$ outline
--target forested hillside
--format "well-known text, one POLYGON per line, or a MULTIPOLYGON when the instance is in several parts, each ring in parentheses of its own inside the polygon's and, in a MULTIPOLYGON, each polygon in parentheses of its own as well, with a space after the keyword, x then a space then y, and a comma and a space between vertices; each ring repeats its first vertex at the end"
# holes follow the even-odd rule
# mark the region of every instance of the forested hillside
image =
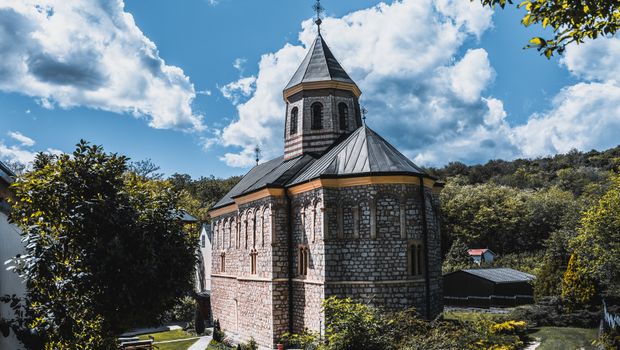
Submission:
MULTIPOLYGON (((426 169, 433 175, 447 183, 441 195, 442 203, 442 245, 445 255, 444 272, 466 267, 461 258, 465 248, 489 248, 500 255, 494 265, 512 267, 536 274, 538 278, 536 289, 538 295, 559 295, 570 288, 564 280, 571 256, 576 257, 572 267, 581 268, 580 276, 595 275, 601 267, 607 275, 617 273, 618 267, 600 260, 597 266, 593 263, 596 254, 590 248, 598 244, 607 251, 617 249, 615 241, 606 229, 609 225, 596 223, 598 243, 587 229, 590 217, 597 216, 604 222, 615 208, 600 208, 605 201, 613 203, 619 182, 617 173, 620 165, 620 146, 603 152, 594 151, 586 152, 575 151, 550 157, 509 161, 494 160, 482 165, 467 166, 461 163, 451 163, 442 168, 426 169), (591 242, 586 244, 583 238, 589 235, 591 242), (579 255, 584 257, 580 266, 577 262, 579 255)), ((614 287, 592 279, 589 284, 596 285, 602 293, 614 287)), ((578 285, 587 285, 580 281, 578 285)))

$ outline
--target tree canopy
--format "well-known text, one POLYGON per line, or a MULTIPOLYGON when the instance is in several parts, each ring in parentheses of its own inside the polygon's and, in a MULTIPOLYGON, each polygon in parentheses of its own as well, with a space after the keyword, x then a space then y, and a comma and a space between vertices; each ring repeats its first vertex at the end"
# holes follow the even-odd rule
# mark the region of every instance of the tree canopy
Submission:
MULTIPOLYGON (((539 23, 543 28, 552 28, 553 36, 549 38, 536 37, 531 39, 528 47, 536 48, 549 58, 556 52, 563 53, 567 45, 574 43, 578 44, 582 43, 587 39, 597 39, 598 37, 613 36, 620 27, 620 0, 582 0, 578 1, 568 0, 524 0, 517 6, 527 11, 521 21, 523 25, 528 26, 539 23)), ((503 9, 507 3, 512 4, 513 0, 481 0, 483 5, 494 7, 498 5, 503 9)))
POLYGON ((128 171, 128 158, 114 154, 106 154, 101 147, 81 141, 72 155, 38 155, 31 170, 19 178, 13 186, 15 196, 10 220, 21 228, 27 252, 13 260, 14 269, 26 280, 27 294, 23 302, 22 327, 39 336, 46 349, 116 349, 114 335, 135 327, 156 324, 163 312, 192 287, 197 236, 185 232, 178 216, 178 196, 168 181, 150 180, 128 171))

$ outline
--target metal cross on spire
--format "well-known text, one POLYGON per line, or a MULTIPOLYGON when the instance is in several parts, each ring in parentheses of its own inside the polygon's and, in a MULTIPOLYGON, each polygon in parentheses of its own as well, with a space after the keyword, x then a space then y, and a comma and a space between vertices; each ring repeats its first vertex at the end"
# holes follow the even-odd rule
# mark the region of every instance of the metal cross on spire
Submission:
POLYGON ((321 16, 325 9, 322 5, 321 6, 320 0, 317 0, 313 8, 315 10, 316 14, 316 18, 315 23, 317 24, 319 35, 320 33, 320 27, 322 23, 321 16))
POLYGON ((366 124, 366 116, 368 112, 368 111, 363 105, 361 110, 362 118, 364 125, 366 124))

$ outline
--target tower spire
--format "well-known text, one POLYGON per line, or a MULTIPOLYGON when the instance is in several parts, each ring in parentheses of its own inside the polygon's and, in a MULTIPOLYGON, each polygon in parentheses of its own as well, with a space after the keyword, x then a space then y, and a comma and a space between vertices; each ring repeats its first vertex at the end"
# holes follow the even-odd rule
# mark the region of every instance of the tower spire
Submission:
POLYGON ((321 5, 320 0, 317 0, 313 8, 315 10, 316 14, 316 18, 315 22, 317 25, 319 35, 320 33, 321 28, 320 27, 322 23, 321 15, 324 11, 325 10, 323 6, 321 5))

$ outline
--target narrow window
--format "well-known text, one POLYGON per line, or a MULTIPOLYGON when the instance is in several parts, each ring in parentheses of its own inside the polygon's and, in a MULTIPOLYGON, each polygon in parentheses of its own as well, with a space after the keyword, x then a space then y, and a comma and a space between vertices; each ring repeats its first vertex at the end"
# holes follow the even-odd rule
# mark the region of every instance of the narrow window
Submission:
POLYGON ((250 254, 251 260, 251 274, 257 274, 257 251, 254 249, 253 249, 250 254))
POLYGON ((204 248, 206 247, 206 235, 202 235, 201 238, 201 247, 204 248))
POLYGON ((297 133, 298 121, 298 109, 299 108, 295 107, 291 110, 290 125, 290 135, 293 135, 297 133))
POLYGON ((348 106, 344 103, 339 103, 338 107, 339 113, 339 118, 340 130, 347 130, 348 128, 348 106))
POLYGON ((424 276, 424 257, 423 246, 418 240, 409 244, 408 251, 408 265, 409 263, 408 269, 411 276, 424 276))
POLYGON ((227 272, 226 271, 226 262, 225 253, 222 252, 220 257, 221 259, 220 271, 223 273, 227 272))
POLYGON ((315 102, 315 103, 311 105, 312 116, 311 125, 312 130, 319 130, 323 128, 323 106, 320 102, 315 102))
POLYGON ((303 246, 299 248, 299 254, 298 258, 299 262, 298 271, 300 276, 306 276, 307 274, 308 267, 309 253, 308 248, 304 246, 303 246))

